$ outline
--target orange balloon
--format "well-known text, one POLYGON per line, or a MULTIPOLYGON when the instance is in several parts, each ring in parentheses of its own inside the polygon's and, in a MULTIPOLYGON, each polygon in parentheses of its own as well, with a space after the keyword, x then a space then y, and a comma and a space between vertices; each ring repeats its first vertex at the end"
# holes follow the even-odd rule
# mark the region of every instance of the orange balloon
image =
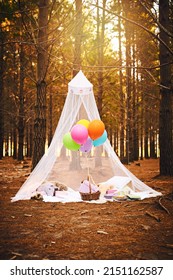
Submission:
POLYGON ((96 140, 97 139, 104 133, 105 127, 104 123, 100 120, 94 120, 90 122, 88 129, 88 134, 92 140, 96 140))

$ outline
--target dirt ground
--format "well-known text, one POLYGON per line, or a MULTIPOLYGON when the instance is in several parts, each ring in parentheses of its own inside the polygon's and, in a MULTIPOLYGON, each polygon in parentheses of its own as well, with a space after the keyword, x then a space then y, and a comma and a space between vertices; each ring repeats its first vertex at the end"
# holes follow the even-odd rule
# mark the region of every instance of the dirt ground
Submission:
POLYGON ((11 203, 10 198, 14 196, 26 178, 30 171, 30 164, 29 159, 19 163, 11 158, 4 158, 0 163, 0 229, 0 260, 40 260, 44 259, 57 260, 117 260, 173 260, 173 178, 159 176, 159 160, 155 159, 145 160, 133 163, 128 167, 134 174, 151 187, 163 193, 163 196, 159 197, 146 199, 139 201, 108 202, 104 204, 74 203, 46 203, 38 200, 20 201, 11 203))

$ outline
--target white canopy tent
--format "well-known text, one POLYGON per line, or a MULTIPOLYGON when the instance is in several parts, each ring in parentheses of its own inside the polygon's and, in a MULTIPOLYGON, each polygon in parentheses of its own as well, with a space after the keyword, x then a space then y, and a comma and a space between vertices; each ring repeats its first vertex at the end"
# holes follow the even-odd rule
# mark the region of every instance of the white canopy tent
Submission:
MULTIPOLYGON (((161 194, 145 184, 130 172, 120 161, 110 144, 108 138, 102 146, 93 148, 89 154, 83 153, 79 151, 72 152, 63 147, 63 137, 73 126, 78 120, 87 119, 90 121, 100 118, 93 92, 93 86, 84 75, 82 71, 81 71, 68 83, 68 92, 62 113, 60 119, 50 146, 35 168, 16 194, 11 200, 14 201, 26 199, 30 199, 38 187, 45 181, 55 182, 59 182, 66 185, 70 191, 70 195, 68 195, 67 201, 80 201, 79 197, 74 195, 79 190, 80 182, 86 178, 89 172, 96 184, 113 180, 120 188, 127 185, 137 192, 145 193, 145 197, 153 197, 161 194)), ((55 201, 55 199, 48 199, 48 201, 55 201)), ((62 201, 66 201, 64 197, 62 201)))

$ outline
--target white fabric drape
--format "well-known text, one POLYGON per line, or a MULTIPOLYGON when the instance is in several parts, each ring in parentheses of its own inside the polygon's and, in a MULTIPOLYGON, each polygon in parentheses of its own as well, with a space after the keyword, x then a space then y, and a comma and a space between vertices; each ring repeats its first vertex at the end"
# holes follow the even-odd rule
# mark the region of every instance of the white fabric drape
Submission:
POLYGON ((160 193, 154 190, 142 182, 127 169, 120 161, 110 144, 108 138, 101 148, 93 148, 92 152, 88 155, 79 153, 81 152, 71 152, 64 149, 62 141, 64 134, 68 132, 79 119, 86 118, 89 120, 100 119, 99 113, 97 107, 93 92, 93 86, 86 78, 81 70, 69 84, 68 92, 62 113, 60 119, 50 146, 40 161, 12 200, 13 201, 31 198, 32 194, 43 182, 47 180, 64 183, 70 188, 76 190, 78 189, 80 182, 87 174, 87 170, 89 169, 93 178, 97 183, 105 181, 114 176, 121 176, 130 177, 133 189, 139 191, 148 193, 148 197, 160 195, 160 193), (96 159, 101 164, 97 168, 96 159), (65 155, 61 154, 63 148, 65 151, 65 155), (76 165, 77 161, 79 165, 77 169, 76 165))

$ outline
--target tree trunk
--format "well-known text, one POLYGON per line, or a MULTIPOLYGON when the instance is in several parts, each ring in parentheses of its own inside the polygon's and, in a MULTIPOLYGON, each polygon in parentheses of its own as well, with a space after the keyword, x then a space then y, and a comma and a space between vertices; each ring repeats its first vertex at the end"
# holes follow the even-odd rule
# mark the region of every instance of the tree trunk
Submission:
MULTIPOLYGON (((119 16, 118 19, 118 31, 119 49, 119 62, 120 66, 119 75, 120 87, 119 85, 120 91, 120 160, 124 161, 124 140, 125 118, 125 112, 124 105, 125 107, 124 101, 125 99, 123 89, 123 80, 122 65, 122 47, 121 36, 122 38, 121 31, 121 20, 119 16)), ((118 2, 119 14, 120 12, 120 1, 118 1, 118 2)))
POLYGON ((150 158, 156 158, 155 141, 154 129, 152 128, 150 128, 150 158))
MULTIPOLYGON (((75 0, 76 7, 76 11, 75 28, 75 45, 74 54, 73 73, 73 77, 78 73, 81 67, 81 51, 82 33, 82 25, 83 27, 82 20, 82 0, 75 0)), ((72 152, 72 159, 70 167, 71 170, 79 170, 81 169, 80 160, 80 156, 76 152, 72 152)), ((62 156, 63 154, 64 148, 63 150, 62 148, 62 156)))
POLYGON ((53 134, 53 127, 52 118, 53 114, 52 109, 53 104, 52 99, 52 92, 50 92, 49 101, 49 126, 48 141, 48 146, 50 146, 52 140, 53 134))
POLYGON ((143 108, 144 112, 144 116, 143 120, 144 124, 144 157, 148 159, 149 157, 149 139, 150 123, 150 117, 149 113, 147 109, 147 105, 146 105, 147 103, 146 96, 144 101, 143 99, 143 103, 142 105, 144 109, 143 108))
POLYGON ((34 150, 33 154, 32 167, 34 168, 37 164, 41 158, 44 154, 45 150, 46 134, 46 82, 44 81, 42 81, 37 83, 37 105, 35 106, 36 112, 36 117, 34 123, 34 150))
POLYGON ((138 160, 139 156, 139 147, 138 130, 138 125, 137 108, 138 108, 137 104, 138 98, 137 83, 138 79, 137 75, 138 75, 136 68, 137 67, 136 48, 136 42, 135 44, 136 38, 136 31, 134 25, 133 27, 133 32, 132 37, 133 35, 132 50, 132 55, 133 57, 132 62, 133 66, 132 73, 132 137, 133 145, 131 154, 132 156, 131 160, 138 160))
POLYGON ((5 136, 5 156, 9 156, 9 133, 8 130, 5 136))
POLYGON ((149 146, 149 143, 148 142, 149 138, 148 125, 146 118, 145 120, 145 126, 144 141, 144 156, 147 160, 149 157, 149 148, 148 150, 149 146))
MULTIPOLYGON (((126 67, 127 65, 126 72, 126 95, 127 93, 126 106, 127 111, 126 116, 127 116, 126 127, 126 160, 128 165, 131 160, 133 159, 131 157, 132 153, 133 142, 132 139, 132 109, 131 107, 132 103, 131 84, 131 67, 130 69, 131 63, 131 35, 129 25, 126 21, 125 23, 125 28, 126 46, 126 67)), ((125 12, 127 13, 127 6, 125 12)))
MULTIPOLYGON (((103 0, 102 20, 101 29, 100 31, 100 18, 99 7, 97 7, 97 35, 98 53, 98 65, 101 66, 97 69, 99 69, 98 76, 98 100, 97 104, 99 113, 101 118, 102 118, 102 105, 103 87, 103 73, 102 69, 103 63, 104 53, 103 49, 104 45, 104 41, 105 25, 105 11, 106 1, 108 0, 103 0)), ((99 4, 97 0, 97 6, 99 4)))
POLYGON ((13 158, 16 159, 17 159, 17 131, 15 126, 13 126, 13 158))
MULTIPOLYGON (((140 123, 141 127, 140 128, 140 144, 141 152, 140 159, 143 160, 144 156, 144 142, 143 144, 144 136, 144 122, 145 124, 144 119, 144 98, 143 87, 141 90, 141 110, 140 123)), ((143 81, 143 77, 141 75, 141 81, 143 81)))
POLYGON ((114 151, 118 154, 117 143, 118 142, 117 139, 117 130, 118 129, 114 128, 114 143, 113 147, 114 151))
MULTIPOLYGON (((97 1, 97 41, 98 59, 98 66, 99 64, 98 73, 98 94, 97 105, 100 116, 102 119, 102 106, 103 88, 103 73, 102 69, 104 57, 103 49, 104 43, 105 22, 105 11, 106 1, 108 0, 103 0, 102 6, 103 8, 102 13, 102 17, 100 21, 99 5, 99 1, 97 1)), ((102 166, 101 155, 102 151, 102 147, 98 148, 97 146, 96 151, 95 166, 97 167, 102 166)))
POLYGON ((17 159, 19 160, 23 160, 24 156, 23 155, 24 135, 24 54, 23 47, 21 44, 20 49, 20 80, 19 97, 19 110, 18 127, 18 135, 19 139, 18 140, 18 155, 17 159))
MULTIPOLYGON (((173 176, 173 144, 172 133, 173 127, 172 116, 173 118, 172 111, 172 95, 173 95, 171 83, 171 64, 168 63, 171 61, 171 56, 170 54, 163 44, 160 43, 160 66, 161 64, 160 73, 160 82, 161 86, 160 91, 160 122, 159 126, 160 132, 159 136, 160 138, 160 174, 163 175, 173 176)), ((159 18, 160 24, 164 27, 169 30, 170 23, 169 20, 169 0, 159 0, 159 18)), ((162 28, 160 30, 160 37, 166 44, 168 47, 170 44, 170 38, 162 28)))
POLYGON ((29 144, 28 157, 32 157, 33 151, 33 126, 31 123, 29 126, 29 144))
POLYGON ((48 35, 47 37, 48 21, 48 8, 49 0, 39 0, 39 17, 38 21, 39 27, 37 52, 38 50, 37 59, 37 82, 36 87, 37 91, 35 111, 34 132, 34 144, 32 162, 32 169, 35 167, 43 155, 45 151, 46 131, 46 86, 47 88, 46 80, 46 76, 48 63, 47 56, 47 43, 48 35))
POLYGON ((75 0, 76 8, 76 12, 75 29, 75 44, 74 55, 73 72, 73 77, 78 73, 81 67, 81 51, 82 33, 82 25, 83 27, 82 18, 82 0, 75 0))
POLYGON ((4 113, 2 109, 4 108, 3 99, 4 84, 3 80, 4 70, 4 44, 3 46, 4 39, 4 35, 2 29, 0 29, 0 110, 1 108, 0 113, 0 158, 1 160, 3 156, 3 152, 4 134, 4 119, 3 117, 4 113))

